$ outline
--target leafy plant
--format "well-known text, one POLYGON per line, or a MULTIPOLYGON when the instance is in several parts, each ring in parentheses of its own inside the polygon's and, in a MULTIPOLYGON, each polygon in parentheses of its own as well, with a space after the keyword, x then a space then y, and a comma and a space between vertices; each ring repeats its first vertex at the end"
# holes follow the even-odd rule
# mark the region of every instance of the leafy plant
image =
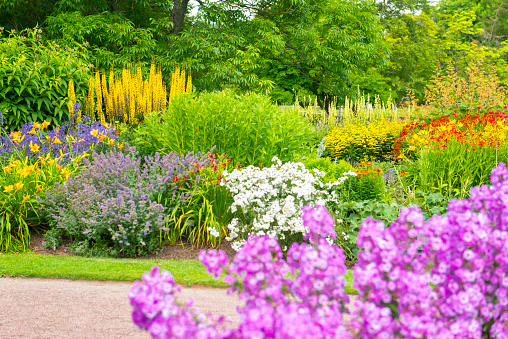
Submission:
POLYGON ((338 160, 332 160, 329 158, 308 158, 303 161, 306 168, 311 170, 315 168, 325 173, 323 180, 325 182, 330 182, 334 181, 343 176, 345 172, 353 171, 353 166, 349 163, 342 159, 338 160))
POLYGON ((225 185, 232 194, 234 200, 231 206, 231 211, 240 213, 238 217, 233 219, 228 226, 229 232, 228 240, 233 241, 231 246, 235 249, 240 248, 250 235, 265 235, 276 236, 284 251, 294 242, 302 242, 306 230, 300 219, 300 209, 306 205, 323 205, 328 201, 336 201, 339 197, 337 193, 353 173, 346 173, 337 180, 323 184, 322 179, 326 174, 316 169, 309 170, 301 163, 288 162, 284 164, 278 159, 274 157, 272 166, 261 169, 253 166, 224 173, 225 185))
POLYGON ((391 154, 393 143, 399 133, 402 129, 404 123, 396 120, 392 121, 379 120, 369 123, 369 122, 357 124, 347 123, 334 129, 325 136, 325 143, 331 157, 337 157, 340 159, 346 159, 352 162, 357 162, 363 159, 367 156, 372 160, 383 160, 391 154))
POLYGON ((257 166, 269 164, 273 156, 277 156, 283 161, 292 160, 294 154, 307 151, 309 144, 315 142, 316 134, 314 130, 305 123, 305 119, 296 110, 281 110, 276 106, 272 105, 267 97, 256 94, 236 95, 229 91, 200 94, 199 98, 192 95, 182 94, 173 99, 167 109, 160 114, 150 114, 145 120, 135 131, 130 140, 131 144, 141 148, 164 153, 174 152, 179 154, 191 151, 196 152, 205 152, 216 145, 216 152, 225 154, 232 160, 234 164, 239 163, 243 166, 252 164, 257 166))
POLYGON ((47 121, 57 126, 68 119, 67 109, 68 83, 71 78, 74 82, 77 98, 84 98, 86 91, 86 87, 90 74, 86 53, 82 53, 79 47, 74 48, 62 47, 53 42, 42 43, 41 32, 39 28, 25 30, 19 33, 11 32, 7 38, 0 36, 0 109, 4 114, 6 128, 13 130, 28 122, 47 121))

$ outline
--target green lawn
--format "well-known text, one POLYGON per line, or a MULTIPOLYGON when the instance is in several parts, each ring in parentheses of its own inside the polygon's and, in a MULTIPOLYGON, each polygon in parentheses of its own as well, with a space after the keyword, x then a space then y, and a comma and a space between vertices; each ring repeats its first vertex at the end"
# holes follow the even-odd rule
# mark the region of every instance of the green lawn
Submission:
MULTIPOLYGON (((171 272, 177 283, 189 286, 198 284, 215 287, 226 287, 227 285, 218 280, 214 280, 206 271, 205 267, 199 261, 187 260, 162 260, 128 259, 88 258, 73 256, 63 256, 41 255, 28 253, 26 254, 0 254, 0 276, 2 277, 6 275, 28 277, 61 278, 97 280, 132 281, 141 279, 142 274, 156 265, 171 272)), ((347 281, 346 292, 350 294, 357 294, 352 287, 352 273, 350 269, 346 277, 347 281)))

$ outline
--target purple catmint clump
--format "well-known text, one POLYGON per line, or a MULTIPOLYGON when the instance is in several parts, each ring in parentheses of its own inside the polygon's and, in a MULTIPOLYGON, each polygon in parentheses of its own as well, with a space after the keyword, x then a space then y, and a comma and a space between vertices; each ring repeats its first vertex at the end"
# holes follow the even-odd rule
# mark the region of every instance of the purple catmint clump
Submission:
POLYGON ((240 299, 245 301, 245 306, 238 309, 241 321, 236 329, 223 329, 224 319, 220 318, 216 321, 177 303, 174 296, 176 290, 173 277, 166 271, 159 272, 157 266, 149 273, 144 273, 142 282, 135 282, 128 296, 134 309, 133 318, 135 324, 148 331, 155 338, 320 338, 353 338, 342 321, 342 314, 349 297, 344 293, 346 267, 344 263, 345 258, 342 250, 338 246, 329 244, 326 238, 333 235, 333 220, 324 207, 320 206, 315 208, 307 207, 303 209, 304 225, 309 228, 308 238, 312 243, 293 244, 288 251, 286 261, 276 239, 267 235, 259 237, 251 235, 230 264, 224 251, 210 250, 200 252, 200 260, 216 278, 225 272, 224 281, 230 285, 230 292, 239 292, 240 299))
POLYGON ((364 221, 358 235, 357 245, 361 248, 354 272, 354 286, 360 293, 354 324, 362 338, 508 338, 508 204, 508 170, 503 162, 491 171, 491 186, 472 187, 469 199, 452 199, 448 206, 446 216, 435 215, 426 222, 418 207, 403 208, 397 221, 386 229, 382 223, 369 218, 364 221))
POLYGON ((147 157, 143 166, 137 151, 132 147, 126 146, 125 151, 113 150, 107 153, 92 153, 92 161, 85 159, 85 166, 78 176, 70 178, 62 184, 56 184, 51 193, 47 190, 45 198, 39 198, 41 215, 58 229, 65 230, 64 234, 73 238, 75 243, 82 242, 76 249, 79 253, 87 253, 99 249, 111 256, 137 256, 152 252, 161 245, 159 231, 168 231, 165 225, 169 208, 185 200, 192 194, 191 183, 199 180, 199 174, 196 168, 208 165, 210 161, 208 155, 194 155, 190 153, 184 156, 173 154, 161 156, 157 154, 153 157, 147 157), (180 181, 183 176, 187 181, 180 181))

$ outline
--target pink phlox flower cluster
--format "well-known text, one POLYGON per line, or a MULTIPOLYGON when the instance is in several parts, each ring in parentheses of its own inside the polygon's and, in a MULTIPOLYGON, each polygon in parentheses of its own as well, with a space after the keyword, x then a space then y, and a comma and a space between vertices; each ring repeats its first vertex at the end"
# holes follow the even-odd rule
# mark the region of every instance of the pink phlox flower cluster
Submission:
POLYGON ((469 199, 454 199, 449 202, 446 216, 433 215, 426 223, 418 207, 402 208, 397 221, 387 228, 370 218, 364 220, 358 236, 357 244, 361 250, 354 274, 355 280, 354 286, 360 293, 354 325, 362 338, 508 338, 508 171, 502 162, 491 174, 491 186, 472 187, 469 199))
POLYGON ((215 321, 179 305, 175 301, 174 294, 176 290, 173 277, 166 271, 160 273, 155 269, 143 276, 143 283, 136 282, 129 295, 131 303, 134 307, 133 318, 135 324, 147 330, 156 338, 311 338, 332 338, 349 339, 353 338, 341 320, 348 298, 344 291, 346 281, 343 275, 347 272, 344 253, 338 246, 329 244, 325 237, 335 236, 333 225, 334 221, 322 205, 315 208, 303 208, 303 220, 310 231, 308 237, 312 243, 294 244, 290 247, 285 260, 276 238, 267 235, 260 237, 250 236, 230 264, 223 251, 211 250, 200 252, 200 259, 210 274, 217 278, 225 273, 224 281, 231 285, 230 291, 239 293, 240 299, 245 301, 245 306, 237 308, 240 314, 239 326, 235 329, 223 329, 224 320, 215 321))
POLYGON ((130 302, 133 307, 133 311, 132 316, 134 324, 143 329, 147 330, 153 338, 163 339, 170 338, 197 338, 201 339, 224 338, 229 334, 229 330, 223 330, 221 335, 219 335, 219 329, 225 326, 225 318, 221 317, 214 322, 212 315, 205 315, 190 309, 193 303, 190 299, 183 308, 176 302, 175 293, 180 291, 179 285, 175 285, 174 278, 170 272, 163 270, 160 273, 157 265, 150 271, 143 274, 142 281, 135 281, 128 295, 130 302))

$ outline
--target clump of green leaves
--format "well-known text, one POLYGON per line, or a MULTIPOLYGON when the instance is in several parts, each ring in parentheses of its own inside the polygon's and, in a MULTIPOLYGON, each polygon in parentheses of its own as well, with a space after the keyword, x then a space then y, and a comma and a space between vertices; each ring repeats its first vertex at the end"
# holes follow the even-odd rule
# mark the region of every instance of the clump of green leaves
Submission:
POLYGON ((238 95, 230 91, 205 93, 198 97, 183 94, 175 98, 164 112, 147 116, 145 120, 134 132, 128 144, 133 145, 147 153, 158 151, 164 154, 172 152, 183 154, 190 151, 203 153, 215 146, 217 153, 224 153, 234 164, 263 166, 270 163, 274 155, 284 162, 292 160, 295 154, 301 154, 307 152, 309 148, 318 142, 317 131, 307 124, 305 118, 296 110, 283 110, 271 103, 269 97, 253 93, 238 95))
POLYGON ((28 122, 46 120, 56 126, 68 119, 67 99, 68 93, 68 83, 71 78, 74 83, 76 95, 78 99, 85 96, 90 72, 86 55, 81 53, 79 47, 72 48, 60 46, 52 42, 43 43, 41 39, 41 30, 37 28, 26 30, 19 33, 11 32, 9 36, 5 38, 0 37, 0 110, 4 113, 6 129, 13 130, 28 122))

